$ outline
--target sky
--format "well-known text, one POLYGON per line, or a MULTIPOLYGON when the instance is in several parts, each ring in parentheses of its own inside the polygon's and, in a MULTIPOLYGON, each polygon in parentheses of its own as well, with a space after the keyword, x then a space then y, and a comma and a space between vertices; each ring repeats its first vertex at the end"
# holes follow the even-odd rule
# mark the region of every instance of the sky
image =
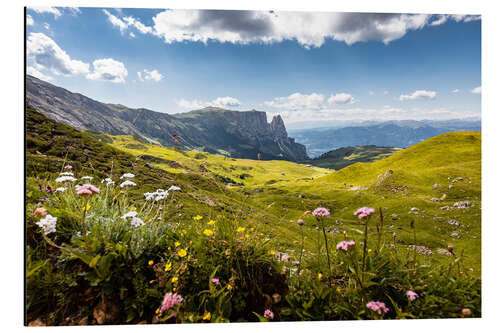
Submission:
POLYGON ((481 118, 481 17, 476 15, 454 15, 255 11, 229 11, 111 8, 29 7, 26 16, 27 73, 52 83, 102 102, 122 104, 134 108, 147 108, 158 112, 175 113, 213 106, 242 111, 254 109, 268 112, 268 119, 280 113, 288 129, 322 127, 338 123, 368 121, 481 118))

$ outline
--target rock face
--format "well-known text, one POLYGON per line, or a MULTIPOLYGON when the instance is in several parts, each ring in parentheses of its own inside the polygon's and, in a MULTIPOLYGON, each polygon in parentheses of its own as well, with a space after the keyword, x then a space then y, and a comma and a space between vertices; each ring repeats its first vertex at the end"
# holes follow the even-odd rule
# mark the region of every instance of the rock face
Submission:
POLYGON ((175 146, 185 150, 197 149, 213 153, 225 154, 232 157, 257 159, 259 152, 261 160, 280 159, 295 161, 308 160, 305 147, 289 137, 282 118, 278 114, 268 124, 265 112, 253 110, 243 112, 211 107, 180 114, 169 114, 141 108, 135 109, 116 104, 107 104, 96 101, 84 96, 53 85, 28 75, 26 79, 26 102, 48 117, 67 124, 79 130, 91 130, 114 135, 121 134, 133 134, 147 141, 154 140, 165 146, 175 146))

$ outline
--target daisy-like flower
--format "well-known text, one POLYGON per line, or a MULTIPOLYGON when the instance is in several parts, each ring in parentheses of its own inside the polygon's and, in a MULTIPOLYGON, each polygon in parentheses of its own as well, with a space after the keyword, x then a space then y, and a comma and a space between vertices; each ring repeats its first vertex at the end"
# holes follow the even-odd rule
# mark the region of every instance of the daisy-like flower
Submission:
POLYGON ((144 225, 145 224, 143 220, 137 217, 133 217, 131 221, 131 225, 137 228, 144 225))
POLYGON ((264 317, 267 319, 271 320, 274 319, 274 314, 270 309, 266 309, 264 313, 264 317))
POLYGON ((183 302, 183 297, 180 295, 176 293, 168 293, 164 295, 164 298, 160 309, 160 313, 165 311, 183 302))
POLYGON ((62 176, 57 178, 54 180, 58 183, 73 182, 75 182, 77 179, 71 176, 62 176))
POLYGON ((136 183, 133 182, 129 180, 127 180, 123 182, 120 185, 121 188, 128 186, 136 186, 136 183))
POLYGON ((369 216, 375 212, 376 211, 372 208, 366 207, 361 207, 363 208, 359 208, 354 214, 355 215, 357 215, 359 219, 362 219, 369 216))
POLYGON ((353 241, 342 241, 338 243, 336 248, 338 249, 336 250, 341 250, 347 252, 351 247, 355 246, 355 242, 353 241))
POLYGON ((134 174, 130 173, 124 173, 120 178, 120 179, 129 178, 134 178, 135 176, 134 174))
POLYGON ((49 214, 38 222, 36 222, 36 223, 42 230, 45 235, 47 235, 51 233, 56 232, 57 217, 54 217, 49 214))
POLYGON ((386 307, 385 303, 377 301, 372 301, 366 304, 367 309, 368 308, 375 312, 376 312, 380 315, 383 313, 381 312, 387 313, 389 310, 390 309, 386 307))
POLYGON ((313 216, 328 217, 330 214, 329 210, 323 207, 317 207, 312 213, 313 216))
POLYGON ((100 192, 98 188, 90 184, 85 184, 83 185, 78 187, 77 192, 78 195, 90 195, 97 194, 100 192))
POLYGON ((137 216, 139 214, 135 211, 132 210, 128 212, 121 217, 122 219, 133 218, 137 216))
POLYGON ((419 298, 419 295, 415 292, 411 290, 408 290, 406 293, 407 296, 409 297, 410 301, 414 301, 415 299, 419 298))

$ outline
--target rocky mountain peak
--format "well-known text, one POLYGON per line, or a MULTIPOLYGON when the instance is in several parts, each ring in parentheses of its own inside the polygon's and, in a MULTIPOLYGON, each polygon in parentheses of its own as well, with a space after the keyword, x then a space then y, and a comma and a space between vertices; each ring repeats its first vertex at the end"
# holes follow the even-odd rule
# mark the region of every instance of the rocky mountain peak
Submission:
POLYGON ((272 120, 270 124, 270 128, 273 133, 277 138, 282 139, 286 139, 288 138, 288 134, 283 120, 281 116, 277 115, 272 118, 272 120))

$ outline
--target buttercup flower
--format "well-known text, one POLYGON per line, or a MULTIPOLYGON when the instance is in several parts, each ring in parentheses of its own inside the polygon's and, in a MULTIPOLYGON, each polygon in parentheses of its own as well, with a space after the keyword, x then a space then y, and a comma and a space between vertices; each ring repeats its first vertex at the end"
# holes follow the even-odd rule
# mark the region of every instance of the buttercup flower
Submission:
POLYGON ((160 309, 160 313, 169 309, 183 302, 183 300, 182 296, 176 293, 168 293, 164 295, 164 298, 160 309))
POLYGON ((42 207, 39 207, 35 209, 34 214, 33 212, 34 217, 39 218, 45 217, 47 215, 47 211, 46 208, 42 207))
POLYGON ((35 223, 41 228, 45 235, 47 235, 51 233, 56 232, 57 217, 54 217, 49 214, 43 219, 42 219, 38 222, 35 223))
POLYGON ((120 178, 120 179, 129 178, 134 178, 135 176, 134 174, 130 173, 124 173, 120 178))
POLYGON ((313 217, 314 216, 328 217, 330 214, 329 210, 323 207, 317 207, 312 213, 313 217))
POLYGON ((203 232, 203 234, 207 236, 211 236, 213 235, 213 231, 209 229, 205 229, 203 232))
POLYGON ((85 184, 83 185, 78 187, 77 192, 78 195, 93 195, 94 193, 98 193, 100 192, 99 189, 94 186, 90 184, 85 184))
POLYGON ((207 225, 214 225, 215 223, 215 221, 213 220, 209 220, 211 221, 207 222, 207 225))
POLYGON ((205 312, 205 314, 203 316, 203 320, 210 320, 211 318, 211 313, 209 312, 205 312))
POLYGON ((180 249, 177 253, 180 258, 181 256, 181 258, 186 256, 187 254, 187 250, 185 249, 180 249))
POLYGON ((153 260, 149 260, 148 265, 151 266, 155 263, 154 262, 153 260))
POLYGON ((357 215, 359 219, 362 219, 369 216, 375 212, 376 211, 372 208, 366 207, 361 207, 363 208, 359 208, 354 214, 355 215, 357 215))
POLYGON ((407 296, 409 297, 410 301, 414 301, 417 298, 419 298, 419 295, 413 291, 412 290, 408 290, 406 293, 407 296))
POLYGON ((367 302, 366 307, 376 312, 380 315, 382 314, 382 310, 385 314, 386 313, 390 310, 386 307, 385 303, 376 301, 372 301, 368 303, 367 302))
POLYGON ((270 309, 266 309, 264 313, 264 317, 270 320, 272 320, 274 318, 274 314, 270 309))
POLYGON ((240 233, 245 231, 245 228, 243 227, 238 227, 236 231, 236 232, 240 233))
POLYGON ((342 241, 338 243, 336 248, 338 249, 336 250, 341 250, 347 252, 351 247, 355 246, 355 242, 353 241, 342 241))

